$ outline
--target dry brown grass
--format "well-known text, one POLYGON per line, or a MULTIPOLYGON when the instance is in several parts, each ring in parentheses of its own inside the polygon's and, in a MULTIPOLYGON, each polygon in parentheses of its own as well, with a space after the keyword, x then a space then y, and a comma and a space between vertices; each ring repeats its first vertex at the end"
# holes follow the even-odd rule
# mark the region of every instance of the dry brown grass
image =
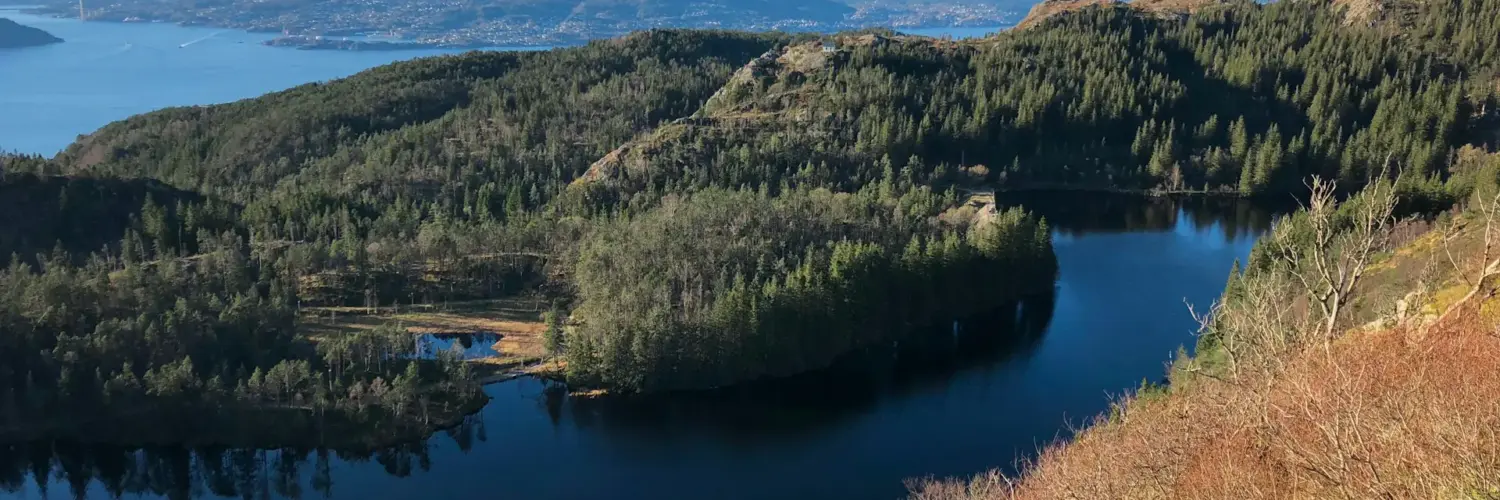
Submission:
POLYGON ((445 307, 433 306, 405 306, 398 308, 383 307, 373 312, 365 308, 347 307, 303 308, 298 327, 304 334, 315 339, 327 336, 374 329, 389 324, 399 324, 412 334, 443 333, 493 333, 501 336, 494 349, 503 355, 493 362, 510 363, 520 359, 542 358, 545 352, 540 338, 546 327, 541 318, 543 302, 533 297, 461 302, 451 303, 445 307))
POLYGON ((1125 401, 1116 416, 1102 419, 1071 442, 1044 450, 1026 476, 1014 485, 994 472, 966 481, 931 482, 915 486, 912 497, 926 500, 980 498, 1500 498, 1500 336, 1495 323, 1471 314, 1431 328, 1403 327, 1346 336, 1329 351, 1309 349, 1295 355, 1280 374, 1233 384, 1201 377, 1179 382, 1170 394, 1145 401, 1125 401))

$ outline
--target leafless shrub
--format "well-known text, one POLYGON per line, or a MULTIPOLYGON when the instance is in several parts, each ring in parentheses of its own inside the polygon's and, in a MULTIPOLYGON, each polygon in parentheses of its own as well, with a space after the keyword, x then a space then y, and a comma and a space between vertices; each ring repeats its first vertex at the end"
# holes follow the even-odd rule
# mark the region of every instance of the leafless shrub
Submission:
POLYGON ((1477 258, 1466 260, 1459 257, 1453 249, 1453 243, 1465 235, 1465 221, 1457 220, 1446 229, 1443 235, 1444 253, 1460 279, 1470 289, 1465 296, 1450 306, 1439 318, 1439 322, 1445 321, 1464 308, 1482 303, 1496 295, 1498 290, 1495 282, 1500 275, 1500 249, 1495 248, 1500 244, 1500 189, 1492 193, 1487 190, 1477 190, 1470 207, 1474 217, 1473 224, 1479 233, 1477 237, 1480 247, 1477 258))
POLYGON ((1493 498, 1500 487, 1500 408, 1489 395, 1500 394, 1500 338, 1478 334, 1494 326, 1467 312, 1433 328, 1422 340, 1413 343, 1401 328, 1368 333, 1357 342, 1338 342, 1329 351, 1305 350, 1288 359, 1282 372, 1244 384, 1198 384, 1145 404, 1131 401, 1131 417, 1093 426, 1071 442, 1044 450, 1025 477, 1013 483, 991 473, 967 480, 925 481, 913 485, 912 496, 921 500, 1073 498, 1493 498))
POLYGON ((1314 178, 1308 183, 1312 194, 1303 214, 1308 237, 1304 239, 1298 231, 1303 228, 1296 224, 1278 223, 1269 238, 1276 249, 1275 257, 1277 265, 1298 280, 1306 294, 1322 313, 1322 333, 1326 348, 1336 332, 1344 309, 1352 299, 1374 253, 1385 247, 1396 203, 1394 187, 1385 182, 1374 183, 1349 201, 1347 215, 1342 214, 1335 199, 1336 183, 1314 178))

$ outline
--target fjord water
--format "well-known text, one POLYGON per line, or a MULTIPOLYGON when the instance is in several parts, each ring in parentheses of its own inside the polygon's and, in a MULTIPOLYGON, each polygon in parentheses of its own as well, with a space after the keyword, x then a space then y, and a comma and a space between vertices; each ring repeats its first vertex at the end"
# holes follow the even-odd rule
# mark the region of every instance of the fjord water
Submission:
POLYGON ((85 496, 348 498, 642 498, 897 498, 904 494, 903 478, 972 474, 993 467, 1006 467, 1108 408, 1110 396, 1160 378, 1178 346, 1192 347, 1194 324, 1183 301, 1204 307, 1217 297, 1235 260, 1245 258, 1255 238, 1270 225, 1270 213, 1243 202, 1211 199, 1173 200, 1090 194, 1035 193, 1011 198, 1047 216, 1054 230, 1061 272, 1055 293, 952 325, 936 325, 927 348, 873 353, 826 372, 768 384, 707 393, 614 400, 570 399, 562 388, 530 378, 489 385, 490 404, 463 424, 424 441, 367 455, 311 450, 132 450, 46 443, 0 446, 0 490, 22 498, 85 496))
POLYGON ((176 26, 168 24, 89 22, 21 14, 14 10, 0 10, 0 16, 46 31, 65 40, 58 44, 20 49, 0 49, 0 139, 0 150, 52 156, 76 138, 111 122, 164 107, 220 103, 252 97, 306 83, 344 77, 369 68, 404 59, 461 52, 457 50, 352 51, 297 50, 260 45, 275 36, 214 28, 176 26))
MULTIPOLYGON (((76 139, 113 121, 164 107, 221 103, 253 97, 303 84, 348 76, 366 69, 405 59, 462 52, 456 50, 349 51, 301 50, 260 45, 276 35, 203 27, 185 27, 161 23, 84 22, 22 14, 14 8, 0 7, 0 15, 22 24, 42 29, 64 39, 65 43, 21 49, 0 49, 0 117, 0 150, 51 156, 76 139)), ((961 38, 980 36, 1003 29, 993 28, 941 28, 908 30, 915 34, 961 38)), ((536 50, 540 48, 496 48, 492 50, 536 50)))

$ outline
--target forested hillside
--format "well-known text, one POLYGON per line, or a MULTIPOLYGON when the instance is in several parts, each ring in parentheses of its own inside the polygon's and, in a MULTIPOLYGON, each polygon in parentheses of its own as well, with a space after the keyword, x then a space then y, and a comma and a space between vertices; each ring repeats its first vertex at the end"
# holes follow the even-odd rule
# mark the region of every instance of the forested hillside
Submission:
POLYGON ((582 242, 576 280, 579 299, 574 318, 580 323, 566 345, 571 380, 647 390, 714 387, 765 376, 785 376, 831 365, 840 354, 899 341, 908 329, 993 309, 1004 303, 1051 291, 1057 267, 1046 225, 1018 209, 996 213, 993 208, 942 213, 947 206, 927 188, 910 188, 888 179, 855 193, 833 193, 824 189, 791 191, 775 198, 744 191, 709 190, 682 197, 670 195, 658 210, 601 226, 582 242))
MULTIPOLYGON (((181 253, 196 251, 196 235, 200 228, 215 234, 232 228, 231 208, 224 204, 205 204, 203 198, 195 193, 173 189, 153 180, 136 180, 48 177, 20 174, 5 177, 0 183, 0 254, 27 261, 38 255, 60 250, 64 253, 64 260, 77 263, 90 254, 100 251, 118 255, 130 227, 137 221, 156 229, 166 245, 181 253), (190 228, 169 227, 165 220, 177 215, 194 220, 190 228), (182 238, 178 231, 187 230, 190 238, 182 238)), ((138 234, 132 245, 144 245, 138 234)))
MULTIPOLYGON (((5 325, 4 393, 0 415, 55 415, 131 407, 137 401, 234 401, 262 405, 428 420, 426 408, 461 408, 475 393, 462 362, 413 359, 399 328, 311 339, 297 331, 302 308, 337 305, 365 311, 532 294, 555 304, 546 345, 566 362, 571 382, 634 391, 704 388, 819 368, 846 353, 898 340, 912 328, 1050 289, 1056 271, 1046 223, 1022 211, 999 212, 983 201, 985 189, 1059 188, 1134 191, 1208 191, 1230 195, 1303 195, 1309 175, 1335 179, 1346 192, 1386 178, 1414 205, 1441 206, 1457 199, 1451 186, 1471 154, 1495 147, 1499 8, 1493 0, 1388 4, 1379 20, 1352 24, 1340 6, 1314 1, 1206 4, 1188 16, 1167 16, 1114 4, 1063 12, 1021 30, 960 43, 879 32, 827 37, 656 29, 582 47, 529 53, 477 53, 417 60, 230 104, 162 110, 111 124, 50 159, 6 158, 3 187, 27 205, 56 196, 55 206, 0 237, 8 249, 24 254, 0 278, 0 325, 5 325), (67 379, 56 391, 35 381, 67 379)), ((27 432, 36 422, 14 419, 0 423, 27 432)))
POLYGON ((695 186, 800 183, 859 186, 886 165, 931 185, 986 184, 1013 187, 1057 186, 1132 189, 1201 190, 1271 195, 1300 190, 1307 175, 1338 179, 1352 189, 1381 174, 1403 177, 1403 189, 1428 190, 1445 176, 1452 148, 1469 141, 1494 141, 1476 134, 1494 121, 1496 25, 1479 2, 1440 3, 1411 12, 1398 30, 1353 27, 1329 4, 1304 1, 1259 5, 1248 2, 1206 6, 1190 17, 1165 19, 1121 5, 1090 8, 1045 20, 1035 27, 969 43, 874 35, 839 37, 827 44, 796 44, 746 67, 693 117, 667 125, 603 158, 585 180, 595 192, 671 191, 695 186))

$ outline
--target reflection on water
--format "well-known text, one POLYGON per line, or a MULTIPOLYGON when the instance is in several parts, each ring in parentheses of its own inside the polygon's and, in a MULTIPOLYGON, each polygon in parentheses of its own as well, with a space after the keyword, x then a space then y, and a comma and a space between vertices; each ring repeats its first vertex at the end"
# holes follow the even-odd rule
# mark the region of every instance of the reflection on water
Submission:
MULTIPOLYGON (((321 449, 289 448, 269 450, 249 449, 160 447, 133 449, 114 446, 43 442, 0 446, 0 492, 41 497, 65 497, 80 498, 139 496, 173 498, 223 497, 228 498, 322 498, 334 495, 334 463, 363 464, 398 479, 432 469, 428 442, 418 442, 361 453, 321 449)), ((443 433, 463 451, 485 440, 483 421, 476 416, 443 433)))
POLYGON ((1147 197, 1135 195, 1110 193, 1081 193, 1046 191, 1001 192, 995 201, 1003 207, 1021 206, 1044 216, 1055 231, 1070 235, 1173 230, 1186 220, 1196 232, 1215 227, 1230 242, 1254 237, 1268 230, 1276 214, 1296 209, 1296 202, 1293 198, 1250 201, 1231 197, 1213 196, 1147 197))
POLYGON ((416 356, 424 359, 433 359, 441 352, 459 353, 460 359, 470 360, 498 356, 499 352, 495 348, 495 344, 501 339, 502 335, 487 332, 472 333, 424 334, 417 337, 416 344, 416 356))
MULTIPOLYGON (((492 402, 461 425, 421 442, 368 455, 309 450, 119 449, 31 443, 0 448, 0 490, 22 498, 139 495, 150 497, 335 498, 897 498, 903 494, 902 479, 930 475, 960 475, 1011 465, 1108 407, 1108 397, 1160 376, 1178 346, 1192 347, 1194 325, 1182 302, 1205 306, 1219 295, 1233 261, 1245 258, 1256 237, 1268 228, 1272 212, 1230 199, 1162 199, 1047 193, 1003 195, 1001 203, 1021 203, 1048 218, 1055 231, 1060 274, 1056 292, 958 323, 938 326, 920 342, 862 353, 825 372, 713 392, 619 399, 574 399, 556 385, 528 378, 487 386, 492 402)), ((430 347, 480 352, 494 344, 490 338, 432 336, 430 347)))
POLYGON ((545 407, 554 423, 579 422, 568 416, 588 415, 592 424, 648 436, 654 433, 670 435, 690 430, 736 440, 796 440, 809 433, 817 433, 878 406, 883 401, 923 392, 942 384, 963 370, 1024 356, 1039 341, 1051 317, 1054 298, 1049 294, 1004 306, 989 313, 931 327, 927 335, 893 348, 877 349, 850 356, 829 370, 721 390, 692 393, 621 398, 568 398, 566 388, 558 384, 544 384, 545 407))

